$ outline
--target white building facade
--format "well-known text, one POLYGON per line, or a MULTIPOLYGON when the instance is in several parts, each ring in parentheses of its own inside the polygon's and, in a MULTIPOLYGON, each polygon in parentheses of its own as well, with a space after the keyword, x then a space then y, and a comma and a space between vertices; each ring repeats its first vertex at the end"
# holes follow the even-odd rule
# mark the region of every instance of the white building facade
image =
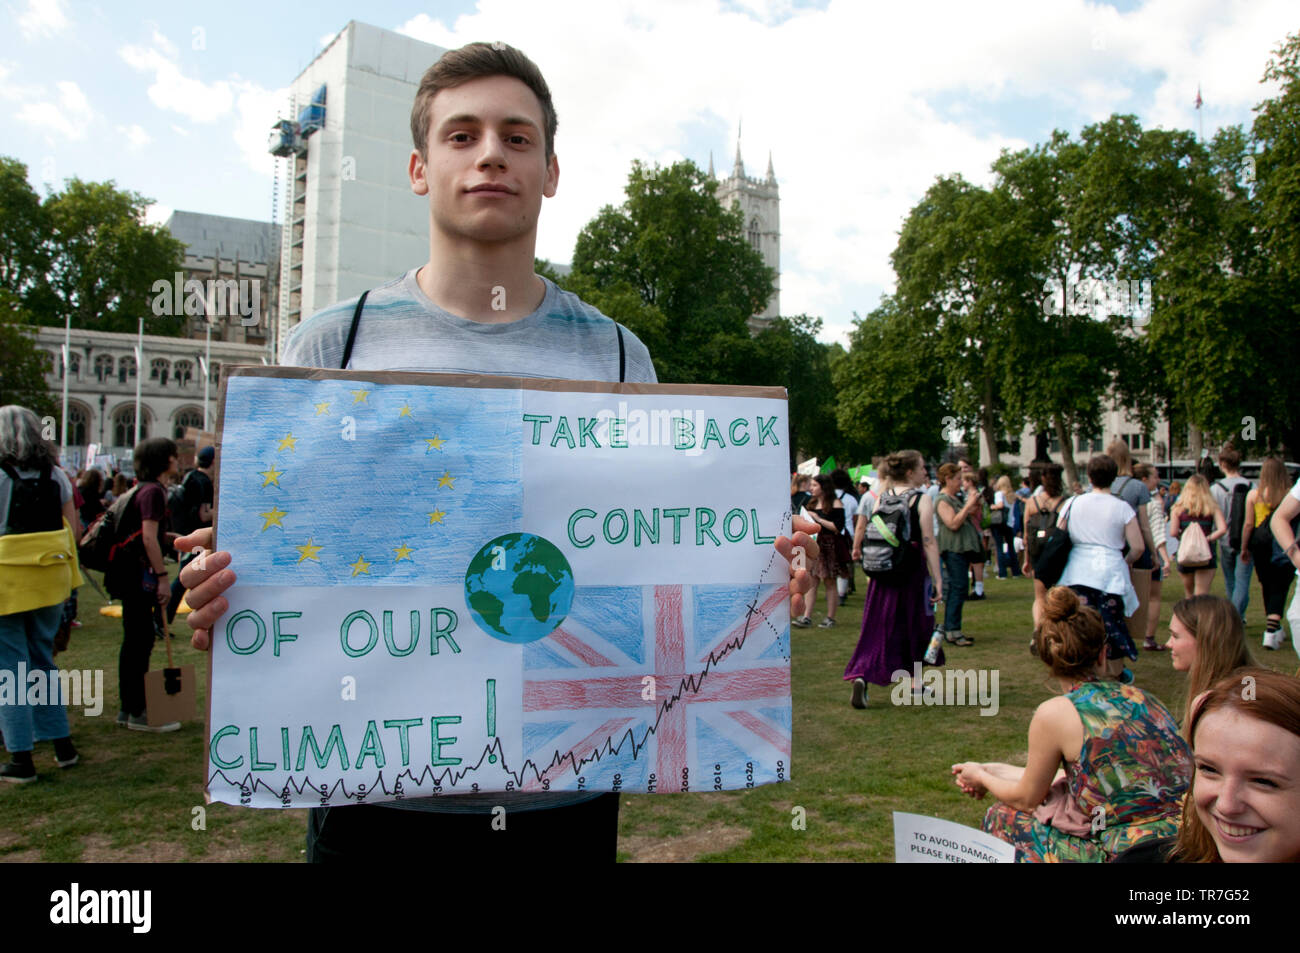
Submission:
POLYGON ((428 257, 428 202, 411 192, 407 171, 411 150, 410 111, 423 74, 445 52, 442 48, 351 20, 290 85, 291 131, 273 133, 271 152, 282 157, 278 180, 284 195, 278 321, 273 338, 277 358, 291 328, 316 311, 386 282, 428 257))

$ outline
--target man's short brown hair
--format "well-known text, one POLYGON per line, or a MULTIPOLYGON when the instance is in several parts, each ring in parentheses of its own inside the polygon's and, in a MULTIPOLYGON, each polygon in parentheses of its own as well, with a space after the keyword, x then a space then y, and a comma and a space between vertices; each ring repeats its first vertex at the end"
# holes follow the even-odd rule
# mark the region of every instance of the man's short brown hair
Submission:
POLYGON ((503 43, 476 42, 446 53, 424 73, 416 95, 411 115, 411 130, 416 151, 425 160, 433 97, 441 90, 455 87, 475 79, 500 75, 509 76, 520 80, 537 96, 542 110, 546 157, 548 161, 554 153, 554 141, 558 123, 548 86, 537 66, 519 50, 503 43))
POLYGON ((1237 471, 1240 467, 1241 455, 1231 443, 1226 443, 1222 448, 1218 456, 1218 460, 1222 468, 1237 471))

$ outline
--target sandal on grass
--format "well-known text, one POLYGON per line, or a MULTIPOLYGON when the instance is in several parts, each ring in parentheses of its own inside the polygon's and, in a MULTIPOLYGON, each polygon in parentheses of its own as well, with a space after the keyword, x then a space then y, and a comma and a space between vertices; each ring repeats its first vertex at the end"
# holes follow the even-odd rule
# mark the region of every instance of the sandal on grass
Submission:
POLYGON ((1144 641, 1143 648, 1148 651, 1159 652, 1167 651, 1167 646, 1160 644, 1153 639, 1149 638, 1144 641))

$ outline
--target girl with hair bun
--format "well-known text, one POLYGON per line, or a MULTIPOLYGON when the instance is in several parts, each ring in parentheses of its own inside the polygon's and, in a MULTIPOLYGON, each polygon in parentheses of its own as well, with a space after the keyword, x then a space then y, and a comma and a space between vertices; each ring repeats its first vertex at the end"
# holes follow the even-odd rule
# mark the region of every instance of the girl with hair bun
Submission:
POLYGON ((1177 830, 1179 804, 1192 776, 1191 754, 1173 716, 1159 700, 1132 685, 1123 685, 1105 677, 1107 634, 1099 613, 1086 605, 1067 587, 1049 589, 1034 641, 1035 652, 1065 693, 1039 705, 1028 728, 1029 750, 1026 768, 998 763, 963 763, 951 767, 959 788, 976 799, 990 793, 1000 802, 987 812, 982 829, 1016 846, 1020 862, 1107 862, 1126 849, 1148 839, 1172 836, 1177 830))

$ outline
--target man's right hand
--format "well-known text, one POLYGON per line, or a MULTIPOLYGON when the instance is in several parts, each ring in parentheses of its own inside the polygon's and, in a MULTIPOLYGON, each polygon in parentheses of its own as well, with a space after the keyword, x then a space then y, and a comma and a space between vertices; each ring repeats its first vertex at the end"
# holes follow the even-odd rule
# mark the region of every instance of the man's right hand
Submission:
POLYGON ((193 630, 192 645, 196 650, 205 651, 210 648, 212 627, 230 606, 222 594, 236 582, 235 573, 228 568, 232 558, 229 552, 207 552, 213 541, 212 528, 203 528, 176 540, 175 548, 183 553, 204 549, 202 556, 190 561, 180 573, 180 580, 187 590, 185 600, 192 610, 186 619, 193 630))

